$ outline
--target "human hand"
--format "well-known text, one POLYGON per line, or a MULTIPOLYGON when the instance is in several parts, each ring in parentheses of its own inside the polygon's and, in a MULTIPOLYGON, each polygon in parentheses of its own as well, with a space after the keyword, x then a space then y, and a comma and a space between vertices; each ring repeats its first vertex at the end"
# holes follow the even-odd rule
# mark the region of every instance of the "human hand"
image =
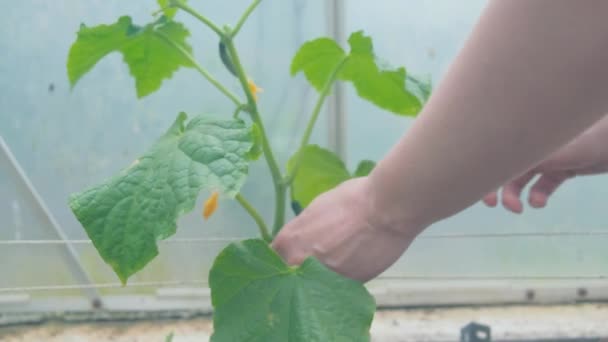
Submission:
POLYGON ((374 208, 374 193, 366 176, 346 181, 334 189, 319 196, 298 216, 285 226, 272 243, 273 248, 291 265, 299 264, 309 256, 313 256, 337 273, 356 280, 367 281, 377 276, 394 263, 405 251, 417 234, 391 227, 381 222, 388 222, 381 217, 382 213, 374 208))
MULTIPOLYGON (((521 213, 523 209, 523 204, 520 198, 523 190, 536 176, 540 176, 529 189, 528 202, 533 208, 541 208, 546 206, 548 199, 566 180, 582 175, 590 175, 608 172, 608 116, 535 167, 502 186, 502 203, 505 208, 515 213, 521 213)), ((498 202, 498 192, 492 192, 483 198, 484 204, 494 208, 498 202)))

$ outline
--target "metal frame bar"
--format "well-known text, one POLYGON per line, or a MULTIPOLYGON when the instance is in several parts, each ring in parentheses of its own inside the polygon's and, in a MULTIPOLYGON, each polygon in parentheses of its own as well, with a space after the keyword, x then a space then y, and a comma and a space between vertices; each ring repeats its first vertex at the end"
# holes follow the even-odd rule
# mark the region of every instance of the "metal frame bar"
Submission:
MULTIPOLYGON (((568 341, 575 342, 608 341, 599 337, 608 337, 608 326, 605 321, 608 305, 585 304, 574 307, 568 306, 544 306, 538 305, 503 307, 423 308, 404 310, 379 310, 375 316, 371 328, 372 339, 380 341, 419 341, 452 342, 457 341, 460 328, 471 321, 491 327, 493 341, 512 342, 568 341)), ((175 334, 181 338, 195 340, 207 340, 212 331, 212 318, 201 311, 159 311, 143 315, 138 311, 109 312, 72 312, 60 316, 53 313, 36 314, 32 313, 0 315, 0 326, 12 325, 11 329, 6 329, 9 338, 30 334, 36 328, 36 335, 43 339, 66 338, 75 334, 86 336, 92 330, 100 332, 100 336, 106 336, 103 331, 115 332, 116 326, 109 322, 118 322, 125 329, 113 336, 121 340, 134 338, 133 332, 143 331, 134 327, 145 328, 147 340, 160 340, 176 328, 174 319, 192 319, 188 322, 179 322, 186 324, 175 334), (24 323, 44 323, 50 321, 48 325, 35 328, 24 323), (150 318, 156 320, 150 327, 150 318), (96 325, 101 321, 107 322, 103 325, 96 325), (76 325, 71 323, 85 323, 76 325)), ((112 298, 108 301, 120 301, 120 298, 112 298)), ((4 336, 0 327, 0 340, 4 336)), ((130 303, 137 308, 139 303, 130 303)), ((91 340, 102 341, 91 336, 91 340)), ((122 303, 125 307, 129 303, 122 303)))
MULTIPOLYGON (((346 103, 345 91, 343 83, 337 82, 334 86, 333 92, 328 98, 328 147, 343 160, 347 162, 347 126, 346 103)), ((327 12, 327 24, 328 34, 336 41, 341 44, 345 42, 345 4, 344 0, 331 0, 326 2, 327 12)))
MULTIPOLYGON (((469 280, 446 281, 438 279, 422 281, 405 277, 399 279, 381 277, 365 285, 375 298, 379 308, 460 307, 521 304, 528 305, 566 304, 608 301, 608 280, 583 278, 555 281, 522 280, 518 281, 494 280, 473 281, 469 280)), ((130 287, 153 289, 153 294, 140 295, 113 293, 104 296, 104 312, 128 312, 136 308, 140 311, 195 311, 210 314, 212 309, 209 288, 204 280, 184 282, 155 282, 133 283, 130 287)), ((54 312, 58 315, 73 312, 90 312, 90 306, 87 300, 81 297, 67 296, 60 298, 0 293, 0 313, 9 314, 54 312)), ((95 288, 115 289, 120 292, 121 284, 109 283, 89 286, 72 286, 68 289, 95 288)), ((65 285, 31 290, 46 292, 66 289, 65 285)))
MULTIPOLYGON (((502 232, 478 233, 474 232, 468 233, 444 233, 440 234, 434 233, 424 233, 416 238, 420 240, 447 239, 498 239, 521 238, 567 237, 583 237, 587 238, 608 237, 608 229, 600 229, 598 230, 572 231, 521 232, 502 232)), ((49 239, 37 239, 33 240, 0 240, 0 245, 45 245, 68 244, 92 244, 92 241, 88 239, 65 240, 49 239)), ((228 243, 246 239, 249 237, 207 237, 203 238, 174 238, 157 241, 161 244, 209 243, 210 242, 217 242, 228 243)))
MULTIPOLYGON (((11 151, 8 145, 0 135, 0 150, 5 154, 13 168, 46 218, 57 235, 62 240, 69 241, 68 237, 40 195, 11 151)), ((68 267, 77 282, 87 284, 94 284, 79 259, 79 255, 71 243, 66 243, 64 249, 68 267)), ((96 288, 82 288, 83 294, 87 297, 92 308, 102 308, 103 302, 96 288)))

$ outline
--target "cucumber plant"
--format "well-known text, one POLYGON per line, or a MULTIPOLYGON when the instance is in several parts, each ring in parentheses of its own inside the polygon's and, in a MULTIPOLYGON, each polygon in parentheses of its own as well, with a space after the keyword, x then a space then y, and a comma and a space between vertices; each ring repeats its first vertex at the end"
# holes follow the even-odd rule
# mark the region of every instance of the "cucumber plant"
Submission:
POLYGON ((248 76, 235 45, 235 38, 261 0, 252 0, 234 27, 219 26, 189 5, 186 0, 157 0, 160 7, 153 21, 143 26, 135 25, 129 16, 120 17, 115 23, 90 27, 82 24, 68 55, 67 71, 72 87, 104 57, 113 52, 120 52, 134 79, 137 97, 141 98, 154 92, 180 68, 195 69, 235 106, 235 111, 219 117, 202 114, 189 119, 186 113, 179 113, 174 122, 152 146, 130 165, 111 178, 69 197, 69 205, 104 261, 111 266, 123 284, 158 255, 157 241, 175 234, 179 216, 192 210, 201 190, 213 191, 213 195, 205 203, 204 216, 212 215, 219 195, 236 200, 252 218, 259 231, 259 237, 230 244, 215 259, 209 274, 209 282, 214 313, 214 332, 211 341, 369 341, 369 330, 375 310, 374 300, 362 284, 334 273, 311 256, 299 266, 288 266, 269 245, 285 223, 286 204, 290 201, 296 214, 320 194, 353 177, 366 176, 375 165, 370 161, 362 161, 354 172, 350 172, 337 155, 319 146, 309 144, 309 139, 324 103, 335 82, 350 82, 360 97, 387 111, 400 115, 415 116, 430 93, 430 84, 410 76, 404 68, 390 69, 379 65, 370 37, 359 31, 350 35, 347 51, 331 38, 320 38, 304 43, 293 58, 290 71, 293 76, 302 72, 319 95, 297 150, 283 169, 275 159, 256 100, 259 89, 248 76), (173 18, 178 10, 191 15, 217 35, 219 57, 228 70, 239 82, 243 94, 233 93, 197 62, 188 43, 189 30, 173 18), (261 157, 267 162, 275 193, 274 221, 269 225, 240 191, 247 178, 249 163, 261 157))

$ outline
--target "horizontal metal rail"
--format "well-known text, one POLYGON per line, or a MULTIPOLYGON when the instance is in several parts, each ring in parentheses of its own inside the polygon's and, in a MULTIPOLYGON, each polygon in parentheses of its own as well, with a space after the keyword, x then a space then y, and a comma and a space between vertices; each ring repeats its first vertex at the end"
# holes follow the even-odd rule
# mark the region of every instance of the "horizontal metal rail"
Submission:
MULTIPOLYGON (((508 232, 486 233, 456 233, 434 234, 423 234, 417 238, 423 240, 430 239, 495 239, 518 238, 564 237, 608 237, 608 230, 596 230, 594 231, 560 231, 538 232, 508 232)), ((0 245, 39 245, 84 244, 92 244, 92 241, 87 239, 64 240, 42 239, 30 239, 26 240, 0 240, 0 245)), ((228 243, 250 238, 248 237, 211 237, 207 238, 175 238, 157 241, 162 244, 202 243, 228 243)))
MULTIPOLYGON (((608 275, 566 275, 562 276, 546 275, 533 276, 521 275, 479 275, 463 276, 455 275, 425 276, 389 274, 379 276, 376 280, 397 280, 420 281, 558 281, 591 280, 598 281, 608 280, 608 275)), ((26 286, 18 287, 0 287, 0 293, 17 292, 52 291, 83 289, 121 288, 144 287, 190 286, 209 286, 206 280, 199 280, 134 282, 126 285, 119 283, 70 284, 60 285, 26 286)))

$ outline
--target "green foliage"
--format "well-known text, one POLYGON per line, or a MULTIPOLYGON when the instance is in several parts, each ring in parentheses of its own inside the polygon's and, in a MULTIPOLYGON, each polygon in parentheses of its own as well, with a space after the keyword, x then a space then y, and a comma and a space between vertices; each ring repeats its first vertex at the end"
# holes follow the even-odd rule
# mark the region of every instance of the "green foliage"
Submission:
POLYGON ((291 70, 292 75, 303 72, 308 80, 317 90, 321 91, 332 73, 345 60, 338 75, 341 80, 351 82, 354 86, 359 96, 373 103, 379 107, 400 115, 415 115, 420 111, 424 97, 424 90, 420 90, 418 82, 410 82, 406 84, 406 70, 402 67, 394 70, 384 69, 379 66, 374 53, 372 41, 370 37, 364 35, 361 30, 352 34, 348 40, 351 52, 347 55, 341 47, 334 41, 328 38, 321 38, 305 43, 299 50, 292 61, 291 70))
POLYGON ((432 90, 432 82, 430 76, 423 77, 415 77, 408 74, 406 81, 406 85, 409 91, 413 93, 420 99, 424 102, 428 101, 430 97, 432 90))
POLYGON ((354 177, 358 177, 367 176, 376 164, 372 161, 367 160, 360 162, 356 170, 353 175, 350 174, 342 160, 332 152, 316 145, 307 145, 292 157, 289 161, 287 167, 289 173, 293 173, 297 164, 297 169, 291 187, 292 206, 297 215, 298 209, 305 208, 318 196, 323 193, 332 189, 341 183, 354 177))
MULTIPOLYGON (((175 7, 171 6, 172 2, 177 0, 157 0, 158 5, 161 7, 163 14, 167 17, 172 19, 175 15, 178 9, 175 7)), ((185 0, 179 0, 180 2, 184 3, 188 2, 185 0)))
MULTIPOLYGON (((430 82, 420 80, 408 74, 404 68, 393 69, 382 67, 374 53, 372 40, 361 32, 352 33, 348 41, 350 48, 348 55, 333 39, 321 38, 305 43, 296 54, 291 65, 292 76, 301 72, 320 94, 297 152, 288 162, 286 175, 281 171, 273 155, 260 113, 234 42, 234 37, 261 0, 253 0, 232 30, 228 26, 220 27, 186 4, 186 0, 157 0, 163 14, 156 21, 142 27, 134 25, 130 17, 124 16, 113 24, 88 27, 82 25, 68 55, 67 70, 72 87, 104 57, 113 52, 120 52, 135 81, 137 96, 142 97, 155 91, 181 67, 194 68, 236 106, 232 119, 215 119, 199 116, 186 123, 186 114, 181 113, 167 132, 130 166, 108 180, 70 197, 69 205, 103 259, 112 267, 123 283, 158 254, 157 241, 175 234, 178 216, 192 210, 202 189, 218 191, 237 200, 254 220, 264 238, 271 239, 264 219, 239 191, 247 176, 249 163, 263 155, 269 167, 275 192, 274 234, 278 233, 284 222, 285 192, 291 191, 293 211, 297 214, 319 195, 349 179, 368 175, 375 166, 374 161, 362 160, 352 175, 337 155, 316 145, 307 144, 325 99, 336 80, 352 83, 358 95, 379 107, 400 115, 415 115, 430 95, 430 82), (178 8, 197 19, 213 31, 219 38, 219 56, 226 68, 238 79, 247 100, 245 104, 191 57, 192 49, 187 41, 189 30, 172 19, 178 8), (241 113, 249 115, 250 125, 237 118, 241 113)), ((287 266, 264 240, 246 240, 229 245, 215 260, 209 279, 215 309, 213 342, 254 341, 275 342, 342 341, 370 341, 369 331, 374 311, 374 301, 363 285, 334 273, 312 257, 297 267, 287 266)), ((165 341, 174 339, 171 333, 165 341)))
POLYGON ((214 333, 211 342, 255 341, 274 342, 305 342, 316 341, 353 342, 370 340, 369 330, 375 310, 375 303, 373 298, 361 283, 340 276, 329 270, 314 258, 308 258, 299 267, 291 267, 284 263, 280 256, 263 241, 256 239, 233 243, 223 250, 216 259, 210 272, 209 281, 212 293, 212 302, 215 309, 214 316, 214 333))
POLYGON ((299 158, 300 163, 292 183, 291 190, 292 199, 296 201, 303 207, 308 206, 318 195, 331 189, 351 177, 343 162, 332 152, 315 145, 308 145, 294 155, 289 161, 287 167, 289 173, 293 172, 295 166, 299 158))
POLYGON ((354 177, 363 177, 369 175, 375 166, 377 164, 373 161, 369 160, 362 160, 358 165, 354 173, 354 177))
POLYGON ((370 37, 364 36, 361 31, 352 34, 348 41, 351 48, 350 57, 339 76, 344 80, 351 81, 355 87, 359 96, 369 101, 382 108, 398 114, 415 115, 421 109, 421 103, 419 99, 406 88, 406 70, 402 67, 395 70, 382 70, 376 63, 372 42, 370 37))
POLYGON ((166 336, 165 341, 166 342, 172 342, 174 337, 174 333, 172 331, 170 334, 166 336))
POLYGON ((248 156, 253 146, 251 130, 239 119, 218 120, 199 116, 194 118, 185 126, 186 114, 182 112, 171 127, 145 154, 116 176, 92 188, 71 196, 70 206, 104 260, 111 265, 123 283, 134 273, 142 268, 159 253, 155 241, 175 234, 178 216, 193 209, 199 192, 203 189, 217 190, 231 197, 237 194, 246 179, 248 171, 248 156))
POLYGON ((90 27, 82 25, 78 33, 76 42, 72 46, 69 52, 67 66, 70 83, 74 86, 80 78, 93 68, 96 63, 112 52, 121 52, 123 58, 136 82, 137 97, 143 97, 155 91, 160 87, 163 80, 170 78, 175 71, 181 67, 193 67, 192 62, 180 51, 173 46, 174 44, 188 52, 192 50, 186 39, 189 35, 188 30, 181 24, 170 20, 163 16, 156 21, 143 27, 134 25, 130 17, 122 16, 115 24, 90 27))
POLYGON ((334 69, 339 65, 342 60, 346 58, 345 52, 335 41, 329 38, 321 38, 304 43, 292 60, 291 69, 291 74, 294 75, 301 71, 303 71, 307 79, 316 90, 321 91, 324 87, 334 69))

